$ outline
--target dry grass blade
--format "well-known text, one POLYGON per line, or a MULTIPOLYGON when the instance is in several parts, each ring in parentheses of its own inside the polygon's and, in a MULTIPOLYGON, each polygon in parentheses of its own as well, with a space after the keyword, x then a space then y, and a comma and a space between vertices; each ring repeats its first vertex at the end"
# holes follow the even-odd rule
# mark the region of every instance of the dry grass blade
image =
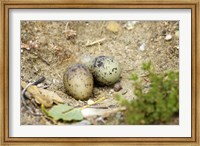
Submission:
POLYGON ((103 38, 101 39, 100 39, 90 43, 88 43, 85 45, 86 47, 95 45, 96 44, 101 43, 107 39, 103 38))

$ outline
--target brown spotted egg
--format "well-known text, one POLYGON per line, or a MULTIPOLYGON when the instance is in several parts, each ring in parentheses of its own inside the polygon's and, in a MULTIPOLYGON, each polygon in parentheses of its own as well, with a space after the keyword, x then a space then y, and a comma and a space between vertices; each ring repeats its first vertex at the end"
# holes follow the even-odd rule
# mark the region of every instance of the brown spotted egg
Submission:
POLYGON ((83 100, 87 99, 91 96, 93 89, 93 77, 88 68, 85 66, 81 64, 76 64, 68 68, 64 74, 63 81, 64 81, 64 85, 68 94, 72 96, 72 97, 76 99, 83 100))
POLYGON ((120 79, 121 69, 119 63, 111 57, 105 56, 99 56, 94 59, 93 70, 93 75, 95 79, 99 84, 104 85, 111 85, 115 83, 120 79))

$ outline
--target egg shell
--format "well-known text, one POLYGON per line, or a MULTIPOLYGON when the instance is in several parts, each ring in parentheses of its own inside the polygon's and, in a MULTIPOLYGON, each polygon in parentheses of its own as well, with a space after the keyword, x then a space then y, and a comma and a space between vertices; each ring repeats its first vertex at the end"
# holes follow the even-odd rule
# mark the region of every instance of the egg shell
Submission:
POLYGON ((118 62, 112 58, 107 56, 98 56, 100 57, 96 57, 94 61, 93 70, 93 74, 96 81, 101 85, 111 85, 117 82, 120 78, 121 70, 120 66, 118 62))
POLYGON ((81 64, 84 64, 87 68, 88 66, 88 68, 91 72, 93 69, 94 59, 95 58, 87 54, 83 54, 85 55, 82 55, 80 60, 81 64))
POLYGON ((91 73, 90 72, 87 67, 81 64, 76 64, 66 69, 68 70, 64 73, 63 82, 64 80, 64 85, 68 94, 72 96, 74 98, 80 100, 84 100, 88 99, 91 95, 93 90, 93 77, 91 73))

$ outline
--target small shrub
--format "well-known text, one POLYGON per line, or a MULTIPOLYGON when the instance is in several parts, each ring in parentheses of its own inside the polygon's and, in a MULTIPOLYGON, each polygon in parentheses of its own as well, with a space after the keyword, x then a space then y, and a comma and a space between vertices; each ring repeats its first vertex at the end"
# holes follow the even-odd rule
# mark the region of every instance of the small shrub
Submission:
POLYGON ((148 80, 148 88, 147 85, 144 81, 144 77, 140 78, 139 78, 137 74, 133 73, 131 77, 131 80, 133 80, 134 93, 135 94, 137 98, 130 101, 126 100, 121 96, 119 94, 117 98, 122 105, 126 106, 127 109, 124 114, 126 124, 166 124, 166 123, 171 121, 174 115, 178 115, 179 111, 179 72, 171 71, 169 71, 165 73, 156 73, 150 62, 143 64, 142 68, 147 75, 145 78, 148 80))

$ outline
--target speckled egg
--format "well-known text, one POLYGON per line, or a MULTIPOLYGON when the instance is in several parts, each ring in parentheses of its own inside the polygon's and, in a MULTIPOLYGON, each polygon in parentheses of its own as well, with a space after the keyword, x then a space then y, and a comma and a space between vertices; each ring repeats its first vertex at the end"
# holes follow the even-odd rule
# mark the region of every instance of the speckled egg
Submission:
POLYGON ((94 61, 93 68, 93 74, 95 79, 99 84, 104 85, 111 85, 117 82, 120 78, 121 70, 120 66, 118 62, 112 58, 107 56, 98 56, 100 57, 96 57, 94 61))
POLYGON ((84 64, 87 68, 88 66, 88 68, 91 72, 93 70, 94 58, 95 57, 93 57, 88 54, 85 54, 81 56, 80 59, 81 64, 84 64))
POLYGON ((73 98, 81 100, 85 100, 89 98, 91 96, 93 89, 93 77, 88 68, 85 66, 81 64, 76 64, 66 69, 68 70, 64 73, 63 82, 64 80, 64 85, 68 94, 72 96, 73 98))

